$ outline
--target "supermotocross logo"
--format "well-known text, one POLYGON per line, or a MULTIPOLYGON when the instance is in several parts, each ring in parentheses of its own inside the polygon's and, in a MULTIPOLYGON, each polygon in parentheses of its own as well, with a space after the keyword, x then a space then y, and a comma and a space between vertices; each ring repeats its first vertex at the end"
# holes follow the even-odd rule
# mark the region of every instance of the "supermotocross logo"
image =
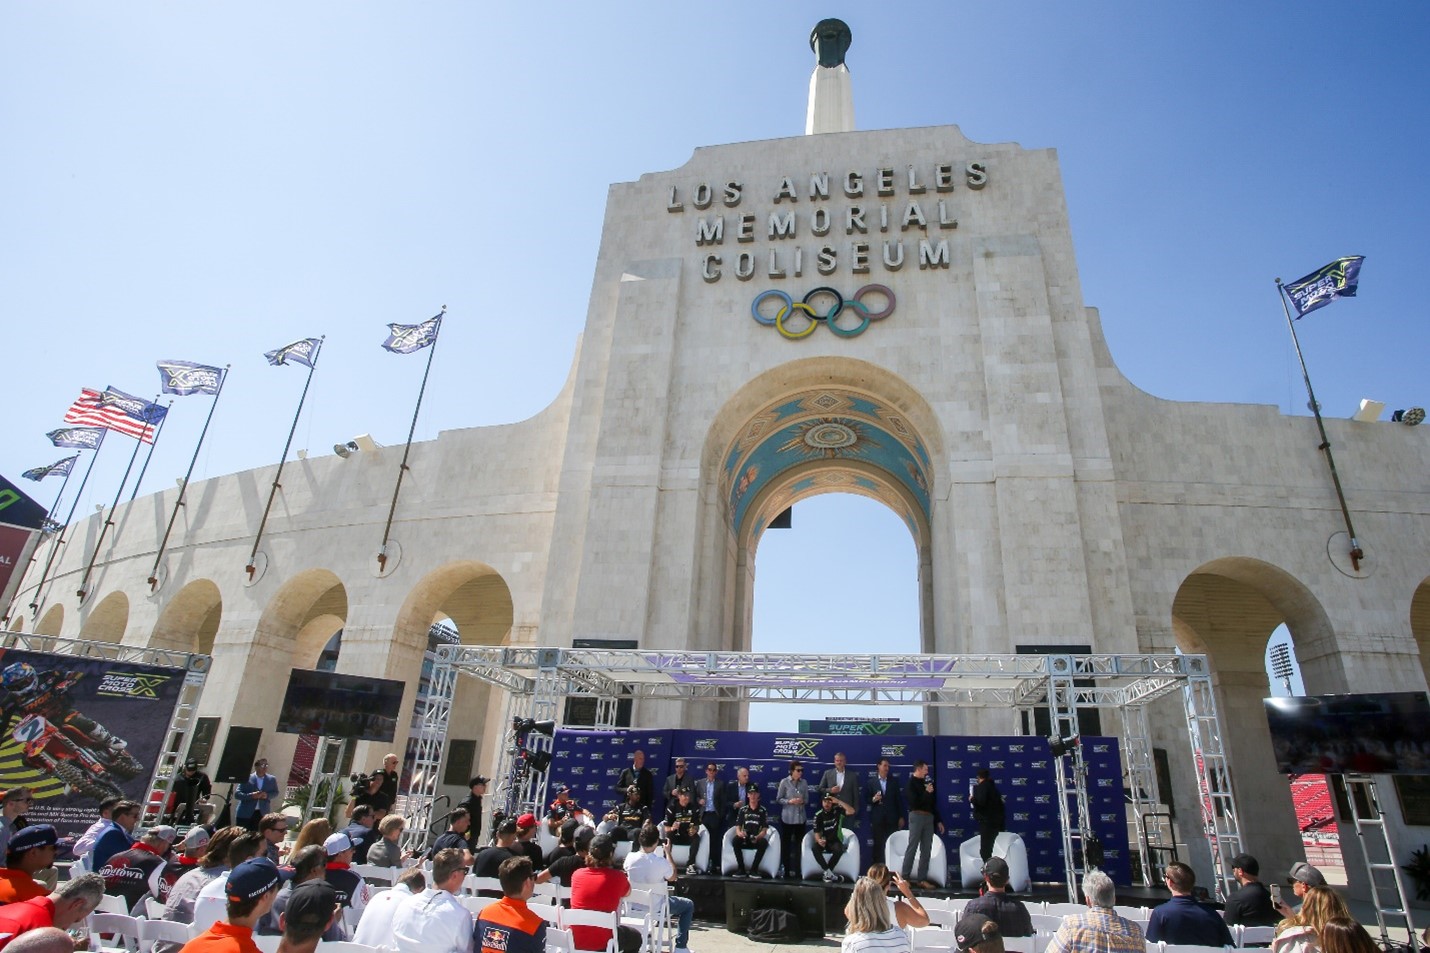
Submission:
POLYGON ((696 740, 694 746, 696 751, 714 751, 717 747, 718 738, 705 738, 696 740))
POLYGON ((157 690, 172 677, 165 675, 152 675, 111 672, 103 675, 96 689, 96 695, 115 697, 158 699, 157 690))
POLYGON ((901 744, 897 745, 891 744, 881 746, 881 757, 893 759, 898 759, 903 758, 905 750, 907 746, 901 744))
POLYGON ((814 758, 817 754, 819 739, 809 738, 776 738, 774 744, 771 757, 806 758, 814 758))

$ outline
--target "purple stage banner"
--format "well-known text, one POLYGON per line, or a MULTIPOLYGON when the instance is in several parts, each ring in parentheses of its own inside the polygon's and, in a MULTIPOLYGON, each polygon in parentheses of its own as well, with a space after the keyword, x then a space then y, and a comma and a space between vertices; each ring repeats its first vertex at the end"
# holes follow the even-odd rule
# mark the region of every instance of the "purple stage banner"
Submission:
MULTIPOLYGON (((805 777, 813 790, 837 753, 844 753, 862 788, 873 777, 879 758, 888 758, 900 785, 906 785, 914 760, 928 761, 940 800, 941 817, 947 829, 944 840, 954 867, 961 842, 978 835, 967 800, 970 779, 980 767, 988 767, 1005 799, 1006 829, 1024 838, 1034 881, 1062 881, 1064 874, 1054 772, 1046 739, 1035 737, 904 737, 683 730, 658 731, 622 730, 603 732, 560 729, 555 733, 549 784, 568 783, 577 801, 598 815, 621 797, 615 783, 638 747, 646 752, 646 765, 654 773, 655 818, 664 812, 663 786, 677 756, 687 758, 689 776, 698 782, 705 777, 704 765, 715 761, 721 781, 734 781, 738 767, 749 768, 751 779, 762 787, 762 802, 776 820, 781 812, 774 798, 779 781, 788 775, 789 760, 797 758, 805 764, 805 777)), ((1088 767, 1088 793, 1096 832, 1105 850, 1104 868, 1118 884, 1130 884, 1120 759, 1115 738, 1083 738, 1083 754, 1088 767)), ((862 797, 858 828, 865 859, 872 855, 867 799, 862 797)))
POLYGON ((182 669, 19 650, 0 650, 0 788, 29 786, 37 799, 24 814, 29 822, 53 824, 61 836, 78 836, 97 818, 97 802, 113 795, 143 802, 187 673, 182 669))

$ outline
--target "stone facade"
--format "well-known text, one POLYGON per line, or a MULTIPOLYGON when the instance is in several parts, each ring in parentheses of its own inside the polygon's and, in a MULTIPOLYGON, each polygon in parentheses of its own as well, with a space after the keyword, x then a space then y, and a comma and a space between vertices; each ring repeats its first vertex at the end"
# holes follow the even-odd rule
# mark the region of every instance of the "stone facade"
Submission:
MULTIPOLYGON (((380 574, 374 552, 400 450, 290 462, 253 581, 242 572, 273 473, 263 468, 195 484, 174 533, 157 593, 144 582, 176 490, 142 498, 120 512, 84 605, 73 596, 98 520, 77 526, 38 617, 22 621, 24 631, 209 650, 216 660, 202 710, 231 724, 265 727, 265 753, 281 764, 292 738, 271 734, 289 666, 310 667, 330 635, 342 629, 340 671, 416 682, 429 624, 446 615, 468 642, 567 645, 575 638, 636 639, 644 648, 749 649, 755 546, 767 521, 792 501, 826 491, 856 492, 882 500, 906 521, 920 551, 922 648, 933 653, 1011 652, 1021 645, 1086 645, 1103 652, 1209 652, 1217 672, 1248 848, 1274 871, 1301 855, 1285 781, 1272 772, 1260 698, 1269 693, 1261 659, 1271 630, 1287 623, 1310 691, 1424 690, 1430 558, 1430 435, 1393 423, 1327 422, 1368 559, 1359 571, 1348 566, 1341 517, 1311 420, 1266 407, 1164 402, 1136 389, 1120 374, 1082 297, 1055 153, 975 142, 946 127, 833 134, 699 149, 683 168, 612 186, 584 335, 566 387, 543 413, 516 425, 453 431, 415 446, 393 533, 401 552, 380 574), (800 337, 810 315, 769 290, 825 315, 837 299, 841 294, 845 311, 800 337), (856 335, 866 313, 888 312, 856 335)), ((1171 750, 1184 836, 1200 866, 1185 733, 1175 703, 1156 713, 1157 743, 1171 750)), ((502 702, 464 685, 451 734, 481 740, 478 768, 495 764, 502 702)), ((636 711, 637 723, 738 727, 743 713, 650 703, 636 711)), ((930 730, 1007 730, 1008 713, 930 713, 930 730)))

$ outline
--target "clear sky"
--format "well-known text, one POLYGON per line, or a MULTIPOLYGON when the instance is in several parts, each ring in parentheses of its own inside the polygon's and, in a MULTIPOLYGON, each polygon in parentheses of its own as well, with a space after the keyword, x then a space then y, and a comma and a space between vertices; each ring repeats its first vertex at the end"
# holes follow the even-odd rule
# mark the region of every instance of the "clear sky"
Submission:
MULTIPOLYGON (((1413 289, 1426 268, 1430 5, 1298 3, 619 3, 569 6, 471 3, 11 3, 0 4, 0 308, 4 331, 0 472, 10 477, 63 456, 44 439, 83 385, 153 395, 158 357, 234 365, 196 474, 200 479, 276 462, 302 380, 302 368, 268 368, 261 352, 305 335, 328 335, 297 445, 317 454, 360 432, 389 445, 403 441, 423 362, 380 350, 386 322, 417 322, 450 307, 417 435, 524 419, 548 404, 564 381, 585 316, 608 184, 680 166, 699 145, 801 135, 812 57, 806 38, 817 19, 837 15, 851 25, 856 122, 860 129, 957 124, 970 139, 1058 149, 1086 304, 1098 307, 1113 356, 1132 383, 1165 399, 1264 403, 1304 416, 1307 404, 1274 287, 1346 254, 1366 254, 1360 295, 1301 321, 1302 344, 1326 414, 1347 417, 1365 396, 1399 407, 1427 404, 1424 297, 1413 289)), ((793 532, 761 548, 757 648, 797 649, 817 632, 826 645, 917 647, 913 544, 894 518, 837 497, 802 505, 793 532), (833 544, 816 529, 847 540, 836 570, 817 571, 833 544), (823 601, 833 618, 811 624, 809 603, 823 601), (888 584, 868 573, 901 564, 888 584)), ((186 468, 209 398, 180 398, 146 478, 145 492, 169 486, 186 468)), ((129 446, 120 438, 101 458, 80 513, 113 497, 129 446)), ((59 483, 50 479, 34 495, 48 505, 59 483)), ((1337 459, 1345 471, 1375 462, 1337 459)))

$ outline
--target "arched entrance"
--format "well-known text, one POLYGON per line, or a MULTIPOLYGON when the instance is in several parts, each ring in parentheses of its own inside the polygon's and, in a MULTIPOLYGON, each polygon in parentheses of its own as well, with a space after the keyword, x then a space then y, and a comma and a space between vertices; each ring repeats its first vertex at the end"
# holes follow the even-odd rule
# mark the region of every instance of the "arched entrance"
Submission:
POLYGON ((1430 578, 1426 578, 1418 585, 1412 598, 1410 610, 1410 628, 1418 648, 1422 670, 1427 684, 1430 684, 1430 578))
MULTIPOLYGON (((1254 832, 1257 858, 1266 871, 1284 870, 1305 856, 1287 778, 1277 772, 1262 701, 1272 693, 1264 664, 1269 639, 1283 623, 1289 631, 1309 693, 1323 693, 1344 690, 1330 667, 1333 635, 1327 615, 1306 587, 1284 570, 1259 560, 1243 557, 1229 557, 1204 564, 1184 580, 1173 602, 1173 631, 1181 651, 1207 654, 1212 668, 1218 707, 1227 735, 1231 773, 1241 811, 1240 826, 1244 835, 1254 832)), ((1174 784, 1180 790, 1195 790, 1185 784, 1174 784)))
POLYGON ((64 607, 57 603, 50 607, 38 621, 35 627, 35 633, 41 635, 60 636, 64 621, 64 607))
POLYGON ((218 586, 210 580, 200 579, 187 584, 172 598, 160 616, 149 641, 149 647, 171 649, 202 654, 211 654, 222 615, 222 599, 218 586))
POLYGON ((127 624, 129 612, 129 600, 123 592, 112 592, 99 601, 90 612, 82 625, 79 637, 84 640, 110 642, 118 643, 122 641, 127 624))

